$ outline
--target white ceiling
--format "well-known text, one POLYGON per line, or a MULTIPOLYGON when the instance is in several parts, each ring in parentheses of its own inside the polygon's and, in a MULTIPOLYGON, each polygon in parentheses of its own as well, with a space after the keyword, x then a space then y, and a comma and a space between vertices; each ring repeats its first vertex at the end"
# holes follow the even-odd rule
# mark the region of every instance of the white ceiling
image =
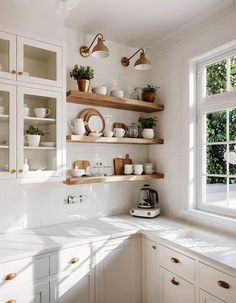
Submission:
MULTIPOLYGON (((119 42, 130 46, 139 47, 147 46, 169 34, 177 28, 197 18, 203 14, 214 13, 226 6, 231 4, 234 0, 147 0, 143 1, 139 0, 80 0, 79 4, 75 7, 65 19, 65 25, 85 33, 92 34, 102 32, 107 39, 119 42)), ((48 10, 52 10, 57 0, 16 0, 48 10)))

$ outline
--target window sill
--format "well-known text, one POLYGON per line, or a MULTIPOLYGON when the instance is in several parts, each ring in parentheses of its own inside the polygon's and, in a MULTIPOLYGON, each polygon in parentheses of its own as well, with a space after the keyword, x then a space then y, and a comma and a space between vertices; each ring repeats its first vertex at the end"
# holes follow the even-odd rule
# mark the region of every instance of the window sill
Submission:
POLYGON ((187 210, 183 210, 178 212, 178 216, 185 220, 211 229, 218 230, 221 232, 230 233, 234 235, 236 234, 236 219, 217 214, 213 214, 205 211, 194 209, 191 209, 187 210))

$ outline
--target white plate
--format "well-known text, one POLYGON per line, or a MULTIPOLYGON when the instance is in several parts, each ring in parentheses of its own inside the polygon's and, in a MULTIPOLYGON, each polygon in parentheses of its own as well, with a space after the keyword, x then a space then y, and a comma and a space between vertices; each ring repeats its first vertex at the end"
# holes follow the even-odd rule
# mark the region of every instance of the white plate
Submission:
POLYGON ((56 142, 41 142, 41 146, 44 147, 55 147, 56 146, 56 142))
POLYGON ((101 137, 103 133, 89 133, 89 136, 94 137, 101 137))

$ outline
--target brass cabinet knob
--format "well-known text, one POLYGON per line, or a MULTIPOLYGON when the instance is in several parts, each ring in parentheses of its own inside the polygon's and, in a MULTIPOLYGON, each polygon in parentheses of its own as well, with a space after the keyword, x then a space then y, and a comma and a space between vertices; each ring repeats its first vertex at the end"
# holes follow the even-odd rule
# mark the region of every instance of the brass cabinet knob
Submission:
POLYGON ((16 169, 12 169, 10 172, 11 174, 15 174, 16 173, 16 169))
POLYGON ((152 249, 156 250, 156 246, 154 245, 153 244, 152 249))
POLYGON ((173 257, 171 259, 172 264, 173 263, 180 263, 180 262, 177 258, 173 257))
POLYGON ((3 279, 3 280, 8 281, 15 279, 17 275, 16 273, 9 273, 11 274, 7 274, 3 279))
POLYGON ((16 70, 11 70, 10 73, 12 73, 14 75, 17 73, 16 70))
POLYGON ((23 72, 18 72, 18 75, 23 75, 23 72))
POLYGON ((217 280, 217 285, 225 289, 229 289, 230 287, 230 286, 227 282, 220 280, 218 282, 217 280))
POLYGON ((18 171, 19 173, 23 173, 23 169, 19 169, 18 171))
POLYGON ((176 278, 174 276, 171 280, 171 283, 174 285, 178 286, 180 283, 174 279, 176 278))
POLYGON ((79 260, 79 258, 72 258, 69 262, 70 264, 74 264, 78 262, 79 260))
POLYGON ((9 300, 5 303, 16 303, 16 300, 9 300))

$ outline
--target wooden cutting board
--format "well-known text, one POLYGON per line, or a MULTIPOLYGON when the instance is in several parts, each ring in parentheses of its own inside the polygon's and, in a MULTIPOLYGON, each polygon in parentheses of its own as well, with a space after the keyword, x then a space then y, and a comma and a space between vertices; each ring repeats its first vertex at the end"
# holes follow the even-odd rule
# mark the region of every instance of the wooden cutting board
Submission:
POLYGON ((86 170, 90 165, 90 161, 84 160, 78 160, 74 162, 74 169, 84 169, 86 170))
POLYGON ((129 154, 126 154, 126 158, 124 160, 124 165, 127 164, 132 164, 132 162, 133 164, 132 159, 129 158, 129 154))
POLYGON ((123 175, 124 173, 124 159, 122 158, 116 158, 113 160, 114 164, 114 169, 115 175, 123 175))

